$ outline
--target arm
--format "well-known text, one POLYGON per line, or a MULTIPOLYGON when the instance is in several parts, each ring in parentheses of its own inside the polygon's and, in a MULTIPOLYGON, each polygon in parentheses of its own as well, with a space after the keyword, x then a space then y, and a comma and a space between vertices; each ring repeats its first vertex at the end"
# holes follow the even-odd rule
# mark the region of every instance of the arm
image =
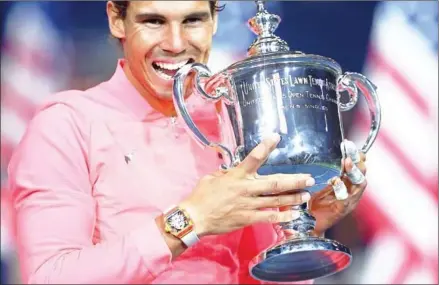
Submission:
POLYGON ((58 104, 41 111, 31 123, 10 164, 9 171, 10 187, 13 192, 16 211, 16 221, 22 274, 24 283, 129 283, 148 282, 170 266, 172 255, 177 256, 184 249, 179 240, 162 233, 161 219, 154 216, 145 216, 145 222, 135 230, 117 240, 109 242, 92 243, 96 216, 95 205, 89 180, 87 153, 85 134, 81 130, 81 124, 67 106, 58 104))

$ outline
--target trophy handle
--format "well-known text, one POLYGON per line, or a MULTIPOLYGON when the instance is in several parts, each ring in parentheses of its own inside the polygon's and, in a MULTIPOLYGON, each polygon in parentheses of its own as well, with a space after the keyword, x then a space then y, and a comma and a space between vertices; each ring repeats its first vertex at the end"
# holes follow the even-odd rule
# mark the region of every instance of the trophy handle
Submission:
POLYGON ((226 162, 226 164, 222 164, 220 168, 227 169, 234 166, 238 163, 237 162, 230 149, 220 143, 212 142, 201 132, 192 119, 185 104, 184 93, 184 85, 187 77, 190 72, 194 71, 196 72, 196 76, 194 84, 196 89, 201 96, 214 102, 217 101, 223 97, 227 100, 231 100, 228 94, 227 88, 223 87, 217 87, 213 95, 208 94, 202 87, 200 83, 200 77, 210 78, 212 74, 208 67, 199 63, 191 63, 180 68, 174 77, 173 92, 173 100, 176 111, 179 116, 183 118, 186 128, 192 136, 199 144, 202 148, 209 147, 223 154, 223 158, 226 162))
POLYGON ((366 153, 374 143, 379 131, 381 123, 381 106, 378 98, 377 87, 363 75, 358 73, 347 72, 337 80, 337 94, 340 99, 340 92, 347 91, 351 97, 348 103, 339 103, 340 109, 342 112, 351 110, 356 104, 358 100, 358 88, 365 98, 367 103, 371 119, 371 124, 369 133, 364 144, 361 149, 362 152, 366 153))

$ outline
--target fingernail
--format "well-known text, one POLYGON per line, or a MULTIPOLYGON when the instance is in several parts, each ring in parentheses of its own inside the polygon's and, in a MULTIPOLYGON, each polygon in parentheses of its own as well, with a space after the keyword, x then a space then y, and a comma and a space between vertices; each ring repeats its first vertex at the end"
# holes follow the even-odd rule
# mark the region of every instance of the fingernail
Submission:
POLYGON ((353 163, 358 163, 360 160, 360 155, 358 150, 356 146, 352 141, 346 140, 343 143, 346 152, 345 154, 352 159, 353 163))
POLYGON ((271 139, 276 142, 276 143, 280 141, 280 137, 281 138, 279 134, 275 133, 271 135, 271 139))
POLYGON ((353 161, 352 161, 351 157, 347 157, 345 161, 346 167, 351 167, 353 165, 353 161))
POLYGON ((346 174, 349 178, 353 184, 362 184, 365 180, 366 179, 364 175, 361 171, 357 166, 353 164, 351 170, 347 172, 346 173, 346 174))
POLYGON ((312 178, 308 178, 305 182, 305 185, 308 187, 312 186, 316 183, 315 182, 314 178, 310 177, 312 178))
POLYGON ((292 220, 295 220, 299 218, 300 216, 300 212, 298 211, 292 211, 292 215, 291 216, 292 220))
POLYGON ((279 136, 279 134, 277 133, 268 133, 270 134, 266 134, 262 136, 262 139, 265 140, 276 140, 279 136))
POLYGON ((335 183, 332 186, 337 200, 344 200, 348 198, 348 192, 346 187, 344 183, 339 179, 337 179, 335 183))
POLYGON ((305 202, 309 201, 311 197, 309 192, 304 192, 300 195, 302 196, 302 201, 305 202))

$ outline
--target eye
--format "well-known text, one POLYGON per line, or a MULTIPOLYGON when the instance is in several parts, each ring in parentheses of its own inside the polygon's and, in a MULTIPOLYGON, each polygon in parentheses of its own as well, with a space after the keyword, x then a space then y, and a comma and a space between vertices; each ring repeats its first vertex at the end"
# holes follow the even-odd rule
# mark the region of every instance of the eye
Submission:
POLYGON ((185 19, 184 23, 187 24, 194 25, 192 24, 197 24, 202 21, 202 19, 198 17, 193 17, 185 19))
POLYGON ((157 19, 151 18, 153 19, 145 19, 142 23, 152 27, 158 27, 164 24, 165 23, 163 19, 157 19))

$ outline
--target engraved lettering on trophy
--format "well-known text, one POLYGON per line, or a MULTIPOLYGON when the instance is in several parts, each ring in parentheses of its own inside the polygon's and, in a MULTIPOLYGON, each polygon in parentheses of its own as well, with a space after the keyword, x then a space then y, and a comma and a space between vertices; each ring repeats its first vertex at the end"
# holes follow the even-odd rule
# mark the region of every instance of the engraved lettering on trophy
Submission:
POLYGON ((328 81, 327 77, 325 80, 326 80, 326 88, 331 90, 336 91, 336 84, 333 83, 328 81))
POLYGON ((265 82, 261 81, 262 82, 255 81, 250 84, 245 81, 241 84, 240 83, 240 87, 243 95, 247 95, 251 92, 260 90, 261 88, 261 84, 265 84, 265 82))
POLYGON ((324 87, 328 90, 336 91, 336 85, 328 80, 328 78, 323 79, 321 78, 313 77, 311 74, 306 77, 295 77, 288 75, 287 77, 273 76, 273 78, 268 77, 263 80, 259 81, 254 81, 250 84, 244 81, 239 85, 243 95, 248 95, 251 91, 255 91, 261 88, 263 84, 271 88, 275 88, 276 84, 280 84, 280 86, 289 86, 293 87, 299 85, 309 85, 310 87, 317 86, 324 87))
POLYGON ((331 98, 328 93, 327 95, 326 93, 325 100, 331 102, 335 104, 338 104, 338 100, 335 98, 331 98))
POLYGON ((300 109, 302 106, 299 104, 294 104, 290 102, 290 104, 288 105, 283 105, 282 109, 300 109))
POLYGON ((298 92, 291 92, 289 89, 288 91, 288 98, 303 98, 306 96, 302 93, 298 92))
POLYGON ((281 86, 287 85, 289 81, 288 78, 283 77, 285 78, 280 78, 281 86))
POLYGON ((316 99, 325 100, 325 96, 322 94, 318 94, 312 93, 308 91, 305 91, 306 95, 306 97, 310 98, 311 99, 316 99))
POLYGON ((261 97, 256 98, 251 100, 246 101, 245 99, 243 102, 243 107, 245 107, 256 104, 261 103, 259 102, 263 101, 263 98, 261 97))
POLYGON ((315 109, 324 111, 328 111, 328 108, 326 106, 315 104, 304 104, 304 107, 310 109, 315 109))
POLYGON ((322 89, 325 84, 325 80, 324 80, 320 78, 316 78, 311 76, 313 75, 308 75, 309 81, 310 88, 311 87, 316 86, 320 86, 322 89))
MULTIPOLYGON (((295 77, 289 82, 292 82, 293 87, 295 85, 308 85, 308 78, 304 77, 295 77)), ((291 78, 291 75, 290 76, 291 78)))
POLYGON ((279 109, 289 109, 308 108, 325 111, 329 109, 326 106, 308 104, 306 107, 302 102, 291 102, 297 99, 303 99, 305 98, 318 100, 335 104, 337 105, 338 101, 330 90, 336 91, 336 85, 327 78, 321 78, 310 75, 306 76, 293 76, 290 74, 284 77, 280 76, 278 72, 269 77, 264 78, 259 81, 253 81, 250 83, 243 81, 239 84, 242 96, 242 107, 246 107, 257 104, 263 104, 267 100, 276 100, 279 109), (306 85, 313 87, 319 86, 320 92, 313 92, 313 90, 304 90, 300 92, 293 89, 306 85), (284 105, 277 101, 285 99, 289 99, 289 103, 285 102, 284 105), (327 92, 323 92, 325 88, 327 92), (271 92, 270 96, 267 95, 271 92), (290 89, 289 87, 295 87, 290 89))

